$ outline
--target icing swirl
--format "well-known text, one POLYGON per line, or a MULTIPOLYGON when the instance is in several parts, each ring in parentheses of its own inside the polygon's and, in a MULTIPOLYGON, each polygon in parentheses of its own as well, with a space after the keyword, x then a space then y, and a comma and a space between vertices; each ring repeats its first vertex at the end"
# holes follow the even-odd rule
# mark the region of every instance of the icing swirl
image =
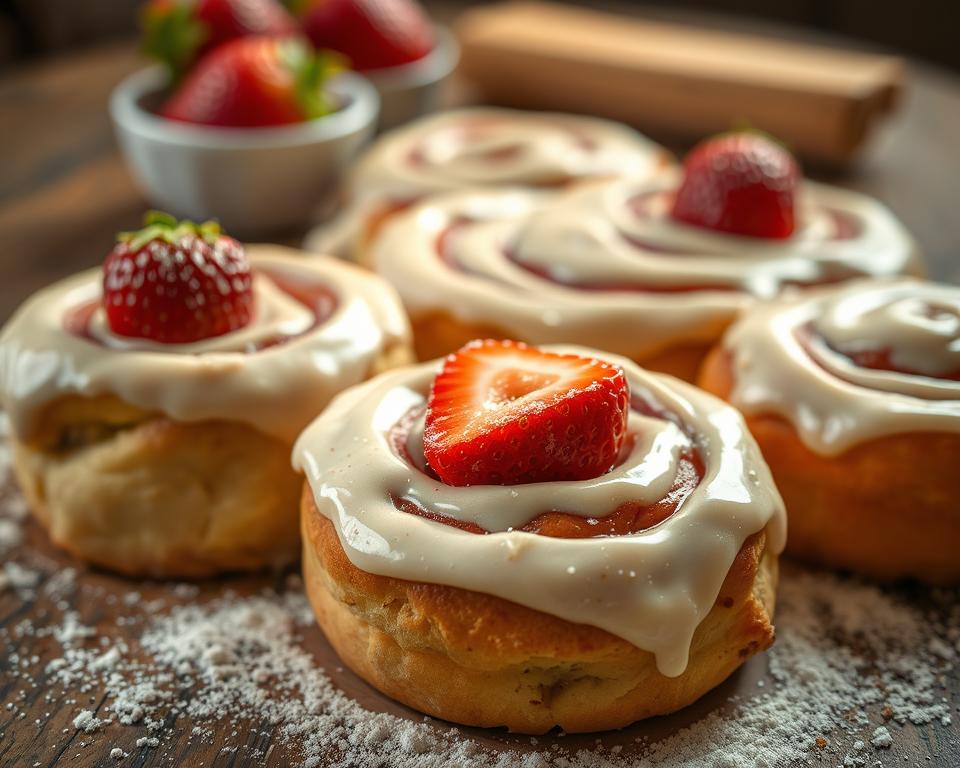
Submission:
POLYGON ((462 192, 433 198, 392 220, 371 248, 375 269, 397 287, 408 309, 415 313, 443 310, 468 323, 495 324, 508 334, 531 343, 575 342, 638 358, 680 342, 711 342, 753 299, 773 297, 788 288, 842 280, 858 276, 915 273, 921 269, 915 243, 887 209, 879 203, 852 192, 807 182, 803 189, 800 227, 790 240, 768 241, 713 232, 675 222, 668 214, 670 194, 678 179, 670 173, 652 179, 595 183, 555 196, 515 190, 462 192))
MULTIPOLYGON (((666 675, 677 676, 685 669, 694 630, 711 609, 735 557, 749 535, 767 529, 771 550, 780 552, 786 535, 783 505, 759 452, 737 412, 707 394, 669 377, 648 373, 626 359, 604 356, 624 369, 634 394, 650 407, 630 413, 629 430, 633 443, 626 457, 607 474, 592 480, 504 486, 451 487, 423 472, 421 432, 414 427, 407 440, 408 452, 400 453, 391 446, 390 431, 411 412, 423 407, 439 361, 387 373, 342 394, 302 433, 293 450, 294 465, 305 473, 319 511, 332 521, 347 556, 357 567, 375 574, 448 585, 494 595, 571 621, 598 626, 656 655, 658 667, 666 675), (603 517, 624 502, 654 503, 668 492, 677 476, 679 457, 692 449, 704 458, 705 469, 700 483, 668 519, 634 534, 582 539, 557 539, 517 529, 540 512, 557 510, 585 517, 603 517), (400 512, 393 499, 409 500, 434 518, 400 512), (490 532, 487 536, 467 532, 438 519, 475 524, 490 532)), ((595 351, 563 347, 557 351, 593 356, 595 351)))
POLYGON ((783 302, 759 305, 742 317, 725 336, 724 346, 732 356, 735 381, 730 401, 747 414, 774 412, 790 420, 809 449, 823 455, 837 455, 862 442, 886 435, 911 432, 960 432, 960 288, 909 279, 857 282, 842 287, 826 288, 783 302))
POLYGON ((99 268, 83 272, 40 291, 23 305, 0 332, 0 403, 10 416, 14 431, 20 438, 28 438, 43 407, 62 396, 112 394, 133 405, 183 421, 218 419, 241 421, 291 444, 301 429, 339 390, 365 379, 377 355, 391 345, 409 341, 407 321, 392 289, 374 276, 332 259, 304 259, 298 252, 276 246, 252 246, 247 249, 254 272, 255 312, 250 324, 231 333, 190 344, 167 344, 117 336, 110 331, 100 305, 101 275, 99 268))
POLYGON ((307 237, 307 247, 314 252, 347 255, 364 228, 366 219, 386 207, 404 207, 427 195, 477 186, 517 186, 552 189, 583 180, 626 176, 644 178, 660 171, 670 160, 667 151, 625 125, 597 118, 564 114, 488 108, 470 108, 443 112, 422 118, 382 136, 358 161, 347 180, 348 207, 333 223, 319 227, 307 237))
POLYGON ((479 185, 548 187, 559 186, 578 179, 623 176, 647 176, 658 170, 668 156, 665 150, 624 125, 596 118, 562 114, 483 108, 450 111, 420 119, 381 138, 359 161, 349 181, 351 199, 371 197, 407 200, 435 192, 479 185))

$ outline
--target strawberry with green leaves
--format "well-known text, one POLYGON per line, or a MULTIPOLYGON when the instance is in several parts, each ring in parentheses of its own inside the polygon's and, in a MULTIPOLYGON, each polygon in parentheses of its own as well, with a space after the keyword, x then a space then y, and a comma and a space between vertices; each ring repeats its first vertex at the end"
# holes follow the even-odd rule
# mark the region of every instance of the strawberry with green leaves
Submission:
POLYGON ((145 53, 168 65, 176 81, 181 79, 198 59, 230 40, 250 35, 294 36, 301 33, 296 20, 278 0, 149 0, 141 12, 145 53))
POLYGON ((275 126, 296 123, 326 115, 337 107, 323 90, 327 79, 343 67, 335 55, 315 52, 303 39, 283 37, 249 36, 237 39, 222 45, 201 60, 162 107, 159 114, 168 119, 211 126, 234 127, 252 127, 275 126))
POLYGON ((103 306, 109 326, 114 334, 165 343, 190 343, 222 335, 243 327, 250 322, 254 307, 251 268, 241 244, 223 233, 214 221, 198 225, 188 221, 179 222, 167 214, 152 212, 145 217, 144 228, 136 232, 123 233, 103 265, 103 306))

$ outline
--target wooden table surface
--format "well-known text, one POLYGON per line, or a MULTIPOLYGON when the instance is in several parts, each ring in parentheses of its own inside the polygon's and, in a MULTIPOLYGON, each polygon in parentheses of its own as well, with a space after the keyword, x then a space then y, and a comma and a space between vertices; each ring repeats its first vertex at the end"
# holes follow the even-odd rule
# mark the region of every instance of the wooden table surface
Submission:
MULTIPOLYGON (((136 228, 145 205, 131 181, 116 150, 106 110, 108 93, 121 77, 142 64, 132 45, 124 43, 54 59, 0 75, 0 322, 27 296, 50 281, 103 260, 118 230, 136 228)), ((902 110, 882 130, 857 166, 841 173, 811 170, 809 175, 871 193, 891 206, 918 238, 936 278, 960 283, 960 218, 956 199, 960 188, 960 78, 913 64, 902 110)), ((81 752, 73 736, 54 750, 43 736, 69 727, 75 708, 45 702, 43 683, 17 704, 27 715, 19 720, 0 713, 0 766, 113 765, 103 753, 81 752)), ((255 765, 261 762, 234 751, 228 760, 211 744, 185 744, 163 753, 135 747, 136 728, 117 740, 139 766, 172 765, 255 765)), ((954 724, 951 738, 935 738, 920 730, 903 753, 903 765, 960 766, 960 729, 954 724)), ((0 627, 27 618, 43 624, 54 610, 45 599, 23 600, 10 591, 0 595, 0 627)), ((27 523, 27 545, 53 572, 70 562, 49 547, 36 527, 27 523)), ((130 582, 83 570, 76 562, 82 584, 109 593, 121 594, 133 588, 130 582)), ((103 608, 79 591, 73 605, 83 620, 97 623, 103 608)), ((12 680, 5 679, 0 658, 0 702, 18 690, 12 680)), ((363 686, 348 675, 335 681, 362 697, 363 686)), ((320 657, 331 654, 318 633, 311 641, 320 657)), ((277 238, 295 243, 303 232, 286 232, 277 238)), ((224 588, 220 583, 204 587, 206 593, 224 588)), ((830 759, 816 761, 816 765, 830 765, 830 759)), ((286 764, 278 757, 269 764, 286 764)), ((37 654, 46 652, 39 642, 37 654)))

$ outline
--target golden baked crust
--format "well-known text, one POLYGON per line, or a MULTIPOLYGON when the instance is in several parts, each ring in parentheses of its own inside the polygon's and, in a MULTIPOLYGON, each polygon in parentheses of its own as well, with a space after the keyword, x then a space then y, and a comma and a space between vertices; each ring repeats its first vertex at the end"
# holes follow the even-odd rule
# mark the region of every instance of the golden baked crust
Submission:
MULTIPOLYGON (((416 355, 419 360, 425 361, 445 356, 458 349, 468 342, 480 338, 506 339, 513 338, 510 333, 492 324, 474 324, 465 322, 444 311, 435 311, 411 315, 416 355)), ((675 376, 686 381, 694 381, 704 359, 712 347, 712 342, 675 344, 650 355, 627 355, 643 368, 675 376)))
POLYGON ((331 522, 317 511, 309 486, 305 486, 301 503, 304 584, 322 629, 344 662, 361 677, 391 697, 438 718, 485 727, 505 726, 513 731, 537 734, 558 726, 571 733, 618 728, 642 718, 677 711, 720 683, 751 655, 770 646, 774 635, 771 620, 777 576, 777 556, 767 549, 763 531, 747 539, 728 574, 715 605, 695 633, 688 669, 676 679, 658 673, 653 655, 599 628, 574 623, 491 596, 453 587, 402 580, 366 573, 349 562, 331 522))
MULTIPOLYGON (((290 465, 291 445, 242 423, 222 421, 181 422, 136 407, 112 395, 85 397, 70 395, 54 401, 43 410, 28 440, 13 440, 15 472, 28 503, 56 545, 91 563, 130 575, 175 578, 203 577, 222 572, 253 570, 294 561, 299 553, 298 504, 301 481, 290 465)), ((383 350, 371 366, 370 375, 413 361, 409 345, 399 342, 383 350)))
POLYGON ((300 482, 289 466, 289 446, 244 424, 216 421, 183 424, 166 418, 150 418, 82 445, 45 449, 14 441, 15 474, 35 515, 46 528, 55 544, 92 563, 130 575, 174 578, 207 576, 219 572, 255 569, 294 560, 299 546, 295 511, 300 482))
MULTIPOLYGON (((884 581, 911 577, 935 584, 960 584, 960 558, 956 549, 960 538, 960 471, 960 435, 945 433, 917 433, 893 435, 865 442, 837 456, 819 456, 804 445, 793 425, 777 414, 745 415, 745 419, 768 464, 786 504, 789 521, 787 554, 821 564, 855 571, 884 581)), ((728 401, 735 381, 729 353, 718 348, 707 358, 698 381, 700 387, 728 401)))

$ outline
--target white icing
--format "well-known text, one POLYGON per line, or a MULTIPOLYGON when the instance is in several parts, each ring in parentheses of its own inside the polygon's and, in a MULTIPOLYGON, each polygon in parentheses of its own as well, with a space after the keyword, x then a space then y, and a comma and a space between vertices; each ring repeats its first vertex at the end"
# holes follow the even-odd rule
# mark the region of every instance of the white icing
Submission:
MULTIPOLYGON (((494 595, 571 621, 600 627, 656 655, 660 672, 675 677, 685 670, 693 632, 712 608, 727 573, 747 537, 766 528, 769 548, 780 553, 785 540, 785 518, 782 503, 765 464, 738 413, 718 400, 673 378, 646 372, 627 360, 604 354, 604 358, 623 367, 633 393, 659 405, 674 421, 631 413, 629 428, 636 440, 627 458, 610 472, 593 480, 502 486, 450 487, 423 473, 421 430, 411 431, 412 464, 392 449, 389 430, 414 409, 421 407, 440 365, 437 361, 384 374, 341 395, 301 435, 294 448, 294 465, 305 473, 320 513, 331 519, 350 562, 369 573, 447 585, 494 595), (659 525, 636 534, 590 539, 560 539, 514 530, 543 511, 558 510, 587 517, 604 517, 628 499, 651 504, 664 496, 676 477, 678 455, 692 444, 706 463, 703 480, 674 514, 659 525), (476 523, 492 533, 481 536, 396 509, 390 495, 412 500, 433 513, 476 523)), ((559 351, 595 356, 600 352, 564 346, 559 351)))
POLYGON ((888 210, 879 203, 856 193, 809 182, 804 183, 798 231, 786 240, 764 240, 718 233, 676 222, 667 214, 669 193, 678 179, 669 173, 651 180, 596 183, 556 196, 516 190, 470 191, 433 198, 391 220, 371 248, 374 267, 396 287, 413 314, 442 310, 467 323, 493 324, 517 338, 532 343, 578 343, 638 358, 680 342, 711 342, 754 299, 774 296, 789 286, 861 276, 920 272, 916 244, 888 210), (850 239, 837 239, 834 212, 856 219, 860 232, 850 239), (458 269, 438 258, 438 238, 448 227, 467 218, 473 223, 461 224, 447 240, 448 253, 458 269), (640 196, 649 203, 640 216, 631 209, 630 201, 640 196), (641 290, 610 290, 607 285, 641 285, 641 290))
POLYGON ((791 421, 808 448, 822 455, 837 455, 856 445, 881 436, 911 432, 960 432, 960 382, 935 377, 960 371, 960 288, 909 279, 874 281, 857 281, 841 287, 825 288, 797 298, 759 305, 743 316, 729 331, 723 343, 732 356, 735 380, 730 402, 748 414, 773 412, 791 421), (856 365, 845 353, 890 349, 892 362, 914 373, 870 369, 856 365))
POLYGON ((475 186, 558 186, 586 179, 627 176, 642 178, 659 171, 669 160, 668 152, 623 124, 596 118, 564 114, 488 108, 466 108, 427 116, 385 134, 362 156, 351 172, 347 184, 348 207, 334 223, 317 229, 306 239, 309 250, 346 255, 368 217, 386 205, 409 203, 429 194, 475 186))
POLYGON ((10 416, 15 433, 22 438, 28 437, 42 408, 62 396, 112 394, 129 403, 183 421, 218 419, 241 421, 291 444, 304 425, 342 389, 365 379, 376 356, 387 346, 409 340, 408 324, 394 292, 381 279, 333 259, 306 259, 298 252, 276 246, 252 246, 247 249, 254 272, 255 312, 251 323, 238 331, 195 343, 168 345, 111 334, 101 310, 89 324, 92 340, 64 329, 65 314, 101 297, 101 270, 88 270, 44 289, 27 301, 0 332, 0 403, 10 416), (271 278, 327 288, 337 299, 332 314, 318 325, 313 311, 283 292, 271 278), (253 351, 257 344, 279 336, 291 336, 280 344, 253 351))
MULTIPOLYGON (((293 337, 307 332, 316 322, 315 312, 277 286, 263 271, 254 274, 255 307, 253 316, 249 324, 229 334, 191 343, 177 344, 167 344, 150 340, 117 335, 110 329, 104 308, 99 305, 90 320, 89 333, 103 345, 119 349, 160 352, 179 354, 203 354, 211 352, 251 352, 261 343, 278 336, 293 337)), ((95 292, 91 299, 99 297, 95 292)))
POLYGON ((445 112, 419 119, 380 138, 357 163, 349 181, 350 197, 357 200, 369 197, 408 200, 430 193, 473 186, 536 186, 560 184, 579 179, 619 176, 646 176, 659 170, 668 156, 665 150, 622 124, 591 117, 487 108, 473 108, 445 112))

